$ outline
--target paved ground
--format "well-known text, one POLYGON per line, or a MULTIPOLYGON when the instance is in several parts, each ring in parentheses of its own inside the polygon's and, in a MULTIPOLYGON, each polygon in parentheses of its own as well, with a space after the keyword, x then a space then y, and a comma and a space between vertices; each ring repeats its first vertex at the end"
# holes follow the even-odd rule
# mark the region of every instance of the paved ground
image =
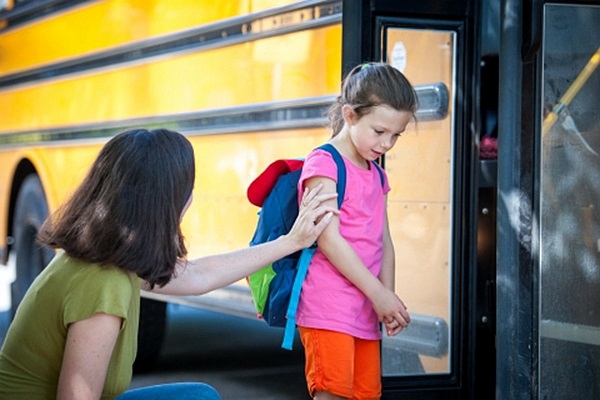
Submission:
POLYGON ((293 400, 308 399, 303 373, 303 354, 301 345, 297 340, 292 351, 282 350, 280 346, 282 330, 268 327, 262 322, 227 316, 177 305, 170 305, 168 328, 164 347, 154 373, 135 376, 132 382, 132 387, 136 387, 163 382, 186 381, 198 381, 210 384, 218 390, 224 400, 233 399, 260 400, 293 400))

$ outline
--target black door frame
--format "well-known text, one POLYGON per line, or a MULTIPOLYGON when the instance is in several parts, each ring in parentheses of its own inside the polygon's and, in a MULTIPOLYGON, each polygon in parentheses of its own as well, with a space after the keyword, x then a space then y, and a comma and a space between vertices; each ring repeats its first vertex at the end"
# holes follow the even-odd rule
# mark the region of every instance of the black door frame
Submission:
POLYGON ((533 392, 537 386, 537 289, 538 275, 536 271, 532 249, 535 230, 533 218, 538 202, 535 193, 536 182, 539 182, 539 173, 536 161, 536 132, 539 128, 539 91, 535 89, 539 81, 539 52, 541 40, 542 1, 502 0, 501 31, 499 67, 499 98, 497 244, 497 317, 500 322, 497 327, 496 399, 536 399, 538 394, 533 392))
POLYGON ((451 373, 444 375, 429 375, 414 377, 384 378, 384 399, 428 399, 453 400, 490 398, 494 388, 475 386, 475 380, 480 372, 487 368, 494 375, 495 365, 480 365, 484 361, 477 355, 477 322, 477 209, 479 162, 476 152, 480 122, 478 104, 474 99, 478 99, 480 50, 477 34, 479 27, 479 2, 475 0, 450 1, 426 0, 417 2, 410 0, 345 0, 343 4, 343 27, 342 68, 344 75, 355 65, 368 61, 382 60, 380 29, 384 26, 391 25, 410 28, 435 28, 457 32, 456 95, 455 126, 454 204, 453 263, 452 343, 451 373))

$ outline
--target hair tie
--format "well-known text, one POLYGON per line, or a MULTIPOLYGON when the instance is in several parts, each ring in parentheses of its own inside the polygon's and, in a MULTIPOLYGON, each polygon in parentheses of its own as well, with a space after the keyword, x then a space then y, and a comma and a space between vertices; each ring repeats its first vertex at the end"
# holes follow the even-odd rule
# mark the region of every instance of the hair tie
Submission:
POLYGON ((372 66, 372 64, 370 63, 366 63, 362 65, 360 70, 361 72, 366 69, 372 66))

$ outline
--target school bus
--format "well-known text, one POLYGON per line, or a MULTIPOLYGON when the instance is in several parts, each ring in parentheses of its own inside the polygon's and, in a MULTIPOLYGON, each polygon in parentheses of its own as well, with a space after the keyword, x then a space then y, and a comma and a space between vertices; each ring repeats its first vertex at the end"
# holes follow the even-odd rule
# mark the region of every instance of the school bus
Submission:
MULTIPOLYGON (((102 145, 117 132, 137 127, 174 129, 187 135, 195 148, 197 175, 193 204, 181 224, 192 257, 246 247, 252 235, 258 210, 246 200, 246 187, 273 159, 303 156, 329 138, 324 114, 337 95, 345 72, 362 61, 385 61, 404 72, 416 88, 420 104, 416 121, 381 162, 389 176, 388 212, 396 253, 396 291, 407 304, 414 321, 402 334, 382 340, 382 376, 385 399, 556 399, 600 397, 600 221, 597 214, 600 141, 599 123, 600 1, 373 0, 223 0, 218 2, 194 0, 5 0, 0 3, 0 244, 2 262, 14 262, 17 277, 11 288, 13 308, 53 253, 35 244, 34 237, 43 219, 65 200, 79 182, 102 145)), ((242 281, 204 296, 179 298, 143 294, 139 358, 147 362, 156 352, 164 326, 165 302, 171 301, 256 319, 247 285, 242 281)))

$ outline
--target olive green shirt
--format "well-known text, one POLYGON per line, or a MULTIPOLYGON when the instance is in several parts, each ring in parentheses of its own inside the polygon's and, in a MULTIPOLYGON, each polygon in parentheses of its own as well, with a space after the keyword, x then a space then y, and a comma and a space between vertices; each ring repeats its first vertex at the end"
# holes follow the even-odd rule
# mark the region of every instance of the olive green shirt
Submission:
POLYGON ((112 355, 101 399, 114 399, 128 388, 132 375, 132 366, 137 349, 141 281, 138 277, 115 267, 103 267, 77 260, 60 251, 46 269, 37 277, 24 298, 9 329, 3 346, 0 352, 0 399, 23 400, 55 399, 69 324, 89 317, 97 313, 105 313, 123 318, 123 324, 112 355))

